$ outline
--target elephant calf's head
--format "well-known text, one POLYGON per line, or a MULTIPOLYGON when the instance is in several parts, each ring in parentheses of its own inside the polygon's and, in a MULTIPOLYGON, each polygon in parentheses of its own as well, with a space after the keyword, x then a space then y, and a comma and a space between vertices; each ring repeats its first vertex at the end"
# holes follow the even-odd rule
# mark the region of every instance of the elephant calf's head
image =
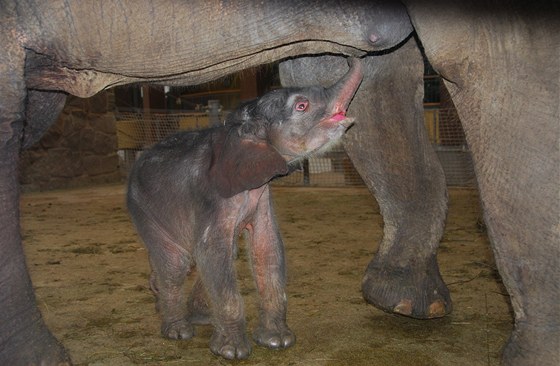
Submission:
POLYGON ((210 173, 212 180, 221 196, 229 197, 246 190, 260 187, 276 176, 289 173, 288 165, 302 158, 325 148, 342 136, 349 126, 353 123, 353 119, 346 117, 346 111, 362 79, 362 64, 356 59, 349 59, 350 69, 339 81, 329 88, 325 88, 317 86, 304 88, 288 88, 275 90, 254 101, 246 103, 230 114, 225 124, 228 131, 227 136, 214 152, 210 173))
POLYGON ((346 112, 349 104, 360 84, 363 77, 361 63, 356 59, 349 59, 350 70, 335 84, 328 88, 317 86, 302 88, 287 88, 275 90, 240 108, 237 113, 237 118, 244 121, 241 129, 243 134, 265 141, 270 145, 289 163, 316 152, 324 149, 343 135, 347 128, 353 123, 353 118, 346 117, 346 112))

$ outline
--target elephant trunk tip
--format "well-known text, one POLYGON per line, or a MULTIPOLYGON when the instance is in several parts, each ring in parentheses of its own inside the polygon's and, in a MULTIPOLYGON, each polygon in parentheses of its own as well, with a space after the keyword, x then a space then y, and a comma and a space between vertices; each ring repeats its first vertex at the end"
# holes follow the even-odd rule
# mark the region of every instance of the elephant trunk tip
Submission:
POLYGON ((350 68, 346 74, 334 85, 329 88, 330 93, 334 96, 333 98, 334 102, 332 106, 330 120, 334 122, 339 122, 347 119, 346 114, 348 107, 362 80, 363 76, 363 66, 360 59, 353 57, 348 57, 347 62, 350 68))

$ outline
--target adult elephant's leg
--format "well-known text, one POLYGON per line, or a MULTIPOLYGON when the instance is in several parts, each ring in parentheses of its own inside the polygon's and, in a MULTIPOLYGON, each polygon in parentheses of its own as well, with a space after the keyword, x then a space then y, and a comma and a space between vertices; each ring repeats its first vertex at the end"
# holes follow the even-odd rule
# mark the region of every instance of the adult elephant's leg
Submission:
MULTIPOLYGON (((560 154, 559 150, 560 134, 558 99, 560 92, 558 85, 560 65, 557 59, 550 64, 555 64, 549 80, 556 80, 556 85, 549 84, 547 88, 537 81, 544 79, 544 75, 532 75, 524 83, 508 82, 501 90, 493 92, 489 85, 475 90, 468 88, 460 91, 452 84, 448 85, 455 101, 459 115, 464 125, 468 143, 471 149, 481 197, 485 220, 499 272, 510 296, 515 316, 515 326, 511 337, 504 350, 503 363, 508 366, 525 365, 560 365, 560 207, 560 154), (501 101, 498 107, 494 99, 499 95, 501 101), (481 115, 471 113, 474 105, 481 115), (532 100, 528 105, 526 97, 532 100)), ((487 75, 487 80, 497 84, 498 70, 495 76, 487 75)), ((526 70, 517 67, 515 71, 526 74, 526 70)), ((546 68, 534 67, 545 72, 546 68)))
POLYGON ((69 362, 64 350, 47 328, 36 305, 35 298, 27 268, 21 241, 19 221, 19 198, 18 161, 23 127, 24 113, 25 87, 23 79, 24 51, 16 45, 11 44, 6 38, 10 33, 0 31, 0 44, 4 45, 0 58, 0 230, 0 365, 57 365, 69 362))
POLYGON ((436 253, 443 231, 447 208, 447 193, 443 170, 430 143, 424 126, 423 111, 423 61, 415 42, 412 38, 407 44, 395 52, 384 56, 366 58, 366 77, 362 83, 361 90, 353 102, 349 113, 356 116, 357 122, 355 127, 349 130, 344 145, 356 168, 369 188, 375 195, 384 220, 384 235, 378 251, 368 266, 362 284, 363 295, 368 302, 384 310, 418 318, 431 318, 443 316, 451 311, 451 301, 448 290, 441 277, 436 257, 436 253))
POLYGON ((560 85, 560 70, 558 20, 560 16, 560 7, 556 1, 484 3, 488 8, 482 8, 478 2, 451 3, 443 1, 432 8, 425 6, 411 7, 412 18, 432 64, 448 80, 447 85, 461 119, 472 154, 489 236, 500 275, 510 296, 515 316, 515 326, 511 337, 504 350, 503 363, 508 366, 527 365, 560 365, 560 154, 560 112, 559 107, 560 85), (450 13, 457 17, 450 22, 450 13))
MULTIPOLYGON (((423 61, 415 42, 412 38, 402 48, 388 55, 364 58, 364 80, 350 107, 349 115, 356 116, 356 123, 347 133, 344 141, 346 149, 360 175, 377 199, 385 222, 383 239, 376 255, 368 266, 363 282, 363 294, 366 300, 380 309, 418 318, 428 318, 441 317, 451 311, 451 302, 448 291, 441 277, 436 258, 436 251, 443 232, 447 206, 447 193, 442 168, 428 140, 423 121, 423 61)), ((336 78, 338 70, 344 70, 345 62, 343 58, 325 56, 321 58, 302 58, 283 63, 280 68, 282 83, 288 85, 321 83, 327 84, 336 78)))

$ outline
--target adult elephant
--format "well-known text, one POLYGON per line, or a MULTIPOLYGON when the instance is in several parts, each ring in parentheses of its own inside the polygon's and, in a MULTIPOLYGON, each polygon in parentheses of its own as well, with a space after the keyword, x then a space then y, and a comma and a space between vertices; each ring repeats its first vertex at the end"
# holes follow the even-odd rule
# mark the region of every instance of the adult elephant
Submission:
MULTIPOLYGON (((463 2, 459 5, 441 1, 419 4, 410 0, 406 5, 419 39, 431 64, 443 78, 460 116, 472 154, 487 227, 498 268, 510 296, 515 316, 514 331, 503 352, 503 363, 507 365, 560 365, 560 178, 560 13, 558 5, 546 0, 528 5, 521 3, 463 2)), ((347 135, 345 146, 356 167, 378 200, 385 222, 384 237, 377 254, 367 268, 363 283, 363 295, 368 301, 382 309, 416 317, 438 316, 449 310, 448 294, 440 278, 435 259, 435 252, 442 230, 440 218, 445 210, 441 170, 437 165, 422 126, 421 103, 422 59, 413 39, 405 46, 384 57, 365 57, 365 78, 349 112, 357 117, 355 126, 347 135)), ((281 65, 282 82, 289 85, 327 82, 338 75, 332 70, 343 69, 343 61, 332 56, 293 59, 281 65)))
POLYGON ((451 7, 442 0, 427 7, 411 2, 408 6, 412 21, 432 65, 443 77, 458 111, 472 154, 488 232, 498 268, 511 299, 515 317, 514 329, 503 353, 503 363, 509 365, 560 365, 560 202, 560 5, 557 1, 515 2, 486 2, 480 8, 478 2, 462 2, 460 6, 451 7))
POLYGON ((195 0, 187 2, 176 0, 68 1, 0 0, 0 168, 0 310, 0 365, 58 364, 70 362, 64 349, 48 330, 37 307, 24 256, 20 234, 19 211, 18 159, 20 150, 38 140, 42 134, 55 120, 63 106, 67 93, 87 98, 108 87, 135 82, 160 82, 168 85, 201 83, 256 65, 300 54, 339 53, 360 57, 371 51, 395 46, 412 32, 411 24, 401 4, 365 3, 358 1, 241 1, 195 0))
MULTIPOLYGON (((82 96, 90 96, 105 87, 137 81, 150 81, 185 84, 202 82, 253 65, 295 55, 321 53, 339 53, 361 56, 367 51, 392 47, 405 40, 412 31, 403 8, 380 6, 363 2, 268 2, 264 4, 191 1, 188 6, 174 1, 94 2, 51 1, 47 3, 2 1, 0 16, 0 43, 5 51, 0 56, 0 201, 0 307, 0 361, 7 364, 57 363, 68 359, 62 348, 46 328, 37 310, 19 238, 17 156, 22 143, 27 146, 37 139, 63 107, 64 92, 82 96), (213 14, 228 22, 218 21, 193 23, 191 19, 212 19, 213 14)), ((507 364, 555 364, 559 338, 558 309, 558 223, 559 211, 558 183, 558 34, 555 22, 558 17, 550 3, 532 4, 530 9, 503 2, 494 8, 470 2, 453 9, 441 4, 407 3, 408 11, 430 61, 447 81, 462 119, 473 155, 489 232, 504 281, 512 296, 517 325, 503 357, 507 364), (526 101, 535 97, 534 105, 526 101)), ((402 49, 375 59, 367 57, 370 77, 362 87, 377 88, 370 113, 390 116, 386 121, 372 117, 371 124, 359 123, 346 144, 354 161, 379 200, 385 220, 385 235, 378 254, 369 266, 363 284, 367 300, 387 310, 418 317, 441 316, 450 310, 449 296, 437 269, 434 252, 442 232, 446 201, 442 175, 420 127, 421 66, 418 51, 410 40, 402 49), (395 156, 384 162, 380 154, 395 156), (395 103, 401 98, 408 108, 395 103)))

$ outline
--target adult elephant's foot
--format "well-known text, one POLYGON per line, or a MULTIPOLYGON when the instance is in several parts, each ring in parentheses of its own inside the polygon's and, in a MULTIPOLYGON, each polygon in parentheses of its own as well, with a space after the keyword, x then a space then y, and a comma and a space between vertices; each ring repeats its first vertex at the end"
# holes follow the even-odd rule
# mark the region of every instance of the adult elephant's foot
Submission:
POLYGON ((72 365, 71 360, 63 347, 40 320, 42 324, 38 324, 31 332, 26 335, 20 334, 15 335, 0 345, 0 365, 26 365, 63 366, 72 365))
POLYGON ((380 262, 375 257, 368 266, 362 284, 362 290, 365 300, 376 307, 387 312, 394 313, 419 319, 429 319, 442 317, 450 313, 452 309, 451 299, 448 290, 441 277, 435 257, 422 265, 411 265, 404 267, 399 267, 380 262))
POLYGON ((502 365, 515 366, 527 366, 531 365, 548 366, 555 366, 560 365, 560 352, 559 348, 560 340, 560 326, 557 320, 540 326, 532 326, 524 322, 517 322, 514 330, 510 338, 503 351, 502 360, 502 365))

